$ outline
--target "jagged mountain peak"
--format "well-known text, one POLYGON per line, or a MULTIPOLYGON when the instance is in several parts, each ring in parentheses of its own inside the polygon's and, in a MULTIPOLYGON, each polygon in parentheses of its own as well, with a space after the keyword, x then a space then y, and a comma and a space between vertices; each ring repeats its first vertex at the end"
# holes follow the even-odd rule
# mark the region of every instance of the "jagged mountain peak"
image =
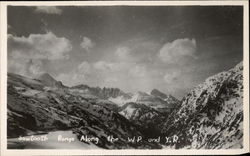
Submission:
MULTIPOLYGON (((139 117, 146 114, 147 113, 157 114, 160 112, 158 112, 154 109, 150 107, 143 104, 133 102, 129 102, 127 103, 121 107, 120 106, 119 113, 128 119, 133 119, 133 120, 137 118, 138 120, 139 118, 139 117)), ((150 119, 150 117, 147 118, 150 119)))

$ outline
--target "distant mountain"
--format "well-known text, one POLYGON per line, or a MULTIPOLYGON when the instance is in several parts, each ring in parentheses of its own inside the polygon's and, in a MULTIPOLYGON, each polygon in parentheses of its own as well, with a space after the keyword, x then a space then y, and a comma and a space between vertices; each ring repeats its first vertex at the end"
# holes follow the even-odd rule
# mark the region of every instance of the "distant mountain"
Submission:
POLYGON ((150 119, 157 115, 159 115, 159 112, 158 112, 154 109, 147 106, 143 104, 141 104, 130 102, 131 103, 127 103, 124 105, 119 109, 119 113, 126 117, 126 118, 130 120, 134 120, 139 121, 141 119, 150 119), (142 117, 143 116, 145 117, 142 117))
POLYGON ((42 74, 35 79, 42 81, 40 82, 46 86, 50 87, 65 88, 65 87, 62 83, 61 81, 58 81, 54 79, 51 75, 47 73, 44 73, 42 74))
POLYGON ((162 99, 169 104, 167 104, 168 107, 166 108, 172 109, 170 110, 178 108, 180 106, 181 102, 173 96, 171 95, 167 95, 156 89, 153 89, 150 94, 154 96, 162 99))
POLYGON ((171 95, 167 95, 156 89, 153 89, 150 94, 156 97, 163 99, 163 100, 168 102, 169 103, 176 104, 180 104, 180 101, 173 96, 171 95))
POLYGON ((162 99, 148 94, 144 92, 138 92, 136 93, 135 93, 131 99, 131 102, 134 102, 144 104, 147 106, 148 106, 157 110, 160 109, 167 107, 167 103, 162 99))
POLYGON ((147 136, 151 136, 151 137, 160 135, 160 127, 155 125, 160 125, 164 120, 166 117, 162 114, 154 109, 143 104, 133 103, 134 102, 129 102, 119 108, 119 113, 135 124, 140 126, 146 134, 147 136))
POLYGON ((154 96, 158 97, 162 99, 166 99, 169 97, 167 95, 163 93, 156 89, 153 89, 150 94, 154 96))
MULTIPOLYGON (((126 98, 122 96, 121 96, 114 98, 109 98, 109 100, 113 102, 118 104, 120 106, 130 102, 141 104, 143 104, 149 107, 153 108, 158 111, 163 112, 169 112, 174 109, 178 107, 180 103, 178 100, 171 96, 171 97, 164 94, 164 98, 163 98, 160 96, 151 95, 144 92, 137 92, 134 94, 132 94, 131 98, 126 98)), ((159 92, 162 94, 163 96, 163 93, 159 92)), ((156 91, 152 92, 155 93, 155 92, 156 91)))
POLYGON ((242 148, 243 140, 243 67, 242 62, 228 71, 222 72, 216 75, 210 77, 203 83, 199 85, 184 97, 180 109, 176 112, 172 113, 164 124, 164 128, 162 129, 162 133, 171 136, 175 135, 179 136, 180 140, 175 146, 175 148, 186 148, 205 149, 238 148, 242 148))

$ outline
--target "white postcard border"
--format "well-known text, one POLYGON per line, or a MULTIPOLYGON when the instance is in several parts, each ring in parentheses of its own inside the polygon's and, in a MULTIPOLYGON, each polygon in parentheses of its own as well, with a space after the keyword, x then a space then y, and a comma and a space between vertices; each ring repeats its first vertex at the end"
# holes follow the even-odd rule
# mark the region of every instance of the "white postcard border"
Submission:
POLYGON ((189 155, 202 154, 206 155, 211 154, 240 154, 249 152, 249 34, 249 14, 248 1, 243 1, 80 1, 42 2, 0 2, 1 5, 0 9, 1 13, 0 14, 1 18, 0 23, 1 28, 0 31, 1 38, 0 55, 1 58, 0 79, 1 86, 0 95, 1 104, 0 108, 1 121, 0 119, 1 128, 0 130, 1 134, 0 147, 1 151, 1 155, 45 155, 111 155, 167 155, 169 154, 174 155, 178 155, 182 154, 189 155), (201 6, 214 5, 218 6, 223 5, 238 5, 243 6, 244 10, 243 47, 244 51, 243 56, 244 91, 243 118, 244 127, 243 140, 243 149, 234 149, 206 150, 186 150, 182 149, 178 150, 114 150, 26 150, 13 150, 7 149, 7 92, 6 94, 7 88, 7 5, 20 6, 34 6, 38 5, 49 6, 76 6, 80 5, 95 6, 113 6, 118 5, 141 6, 181 6, 191 6, 197 5, 201 6))

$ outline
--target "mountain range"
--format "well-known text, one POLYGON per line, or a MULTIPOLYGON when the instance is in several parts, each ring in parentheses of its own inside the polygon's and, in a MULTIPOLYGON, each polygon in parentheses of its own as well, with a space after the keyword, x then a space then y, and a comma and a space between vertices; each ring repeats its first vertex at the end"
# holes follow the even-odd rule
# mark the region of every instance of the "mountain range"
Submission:
MULTIPOLYGON (((21 136, 26 136, 60 130, 72 130, 79 140, 83 135, 99 138, 100 141, 95 146, 106 149, 128 149, 132 148, 141 149, 184 148, 199 149, 242 148, 243 132, 243 67, 242 62, 229 70, 210 77, 192 90, 180 101, 171 95, 166 94, 154 88, 150 93, 141 92, 131 93, 127 93, 118 88, 109 88, 91 87, 84 84, 71 87, 67 87, 55 79, 50 74, 45 73, 33 79, 12 73, 8 73, 7 98, 7 122, 8 126, 7 133, 8 138, 15 138, 21 136), (160 142, 148 142, 144 140, 137 145, 127 141, 127 137, 140 136, 144 138, 162 136, 166 136, 170 137, 176 135, 181 139, 176 144, 160 142), (106 140, 109 135, 120 139, 113 143, 106 140)), ((24 144, 13 145, 9 143, 7 148, 25 148, 24 144)), ((93 144, 84 141, 83 144, 93 144)))

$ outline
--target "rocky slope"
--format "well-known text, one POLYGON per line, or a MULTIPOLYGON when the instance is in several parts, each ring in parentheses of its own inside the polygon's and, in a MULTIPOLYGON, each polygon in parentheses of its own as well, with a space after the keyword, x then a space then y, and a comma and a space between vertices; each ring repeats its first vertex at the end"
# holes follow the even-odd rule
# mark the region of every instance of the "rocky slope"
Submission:
POLYGON ((198 86, 185 96, 182 101, 181 108, 176 112, 172 113, 164 125, 165 128, 161 132, 169 136, 178 135, 179 137, 179 141, 173 148, 217 149, 232 148, 242 148, 243 134, 243 67, 242 62, 240 64, 228 71, 222 72, 214 76, 210 77, 203 83, 198 86))

